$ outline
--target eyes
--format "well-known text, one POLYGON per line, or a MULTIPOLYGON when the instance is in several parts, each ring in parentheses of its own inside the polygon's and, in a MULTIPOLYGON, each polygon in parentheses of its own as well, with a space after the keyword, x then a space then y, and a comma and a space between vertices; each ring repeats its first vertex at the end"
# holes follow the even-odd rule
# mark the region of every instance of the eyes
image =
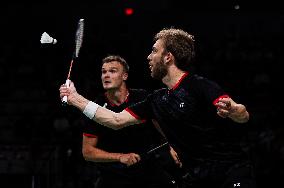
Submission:
POLYGON ((106 74, 108 72, 113 73, 117 73, 119 71, 117 69, 113 69, 107 70, 103 69, 102 72, 102 74, 106 74))
POLYGON ((152 49, 151 53, 154 54, 152 53, 157 53, 158 52, 157 48, 152 48, 152 49))

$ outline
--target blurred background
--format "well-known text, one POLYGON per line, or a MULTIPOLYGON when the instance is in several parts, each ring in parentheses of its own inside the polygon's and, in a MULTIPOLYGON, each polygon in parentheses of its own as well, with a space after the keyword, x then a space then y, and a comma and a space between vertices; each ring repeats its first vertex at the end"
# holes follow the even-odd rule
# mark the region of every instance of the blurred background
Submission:
POLYGON ((104 0, 87 4, 65 3, 20 3, 1 5, 0 10, 1 27, 0 32, 0 136, 0 179, 1 187, 62 188, 94 187, 98 176, 96 169, 86 164, 81 155, 82 126, 84 118, 76 109, 61 106, 58 88, 65 82, 74 48, 75 31, 79 19, 85 18, 85 32, 82 49, 72 69, 71 80, 75 82, 78 91, 86 97, 93 98, 101 90, 100 73, 101 59, 110 54, 119 54, 127 60, 130 66, 129 86, 135 88, 157 89, 164 86, 151 78, 146 57, 151 51, 153 35, 164 27, 182 28, 195 36, 197 56, 194 67, 198 73, 218 82, 238 102, 245 104, 251 115, 250 125, 244 146, 245 150, 249 151, 255 166, 258 186, 262 188, 281 184, 284 177, 284 128, 282 118, 282 93, 284 84, 281 84, 283 57, 284 10, 280 5, 272 1, 264 2, 245 2, 240 0, 212 1, 144 0, 104 0), (40 37, 44 31, 58 40, 58 44, 40 44, 40 37))

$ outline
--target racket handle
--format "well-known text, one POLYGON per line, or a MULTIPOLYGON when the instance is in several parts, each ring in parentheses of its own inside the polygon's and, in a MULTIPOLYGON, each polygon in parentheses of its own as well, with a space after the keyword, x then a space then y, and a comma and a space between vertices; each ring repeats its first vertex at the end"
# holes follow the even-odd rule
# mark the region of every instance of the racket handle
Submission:
MULTIPOLYGON (((67 100, 67 96, 64 96, 62 100, 62 105, 65 106, 68 104, 67 100)), ((67 87, 67 89, 70 85, 70 81, 71 80, 67 79, 65 84, 67 87)))

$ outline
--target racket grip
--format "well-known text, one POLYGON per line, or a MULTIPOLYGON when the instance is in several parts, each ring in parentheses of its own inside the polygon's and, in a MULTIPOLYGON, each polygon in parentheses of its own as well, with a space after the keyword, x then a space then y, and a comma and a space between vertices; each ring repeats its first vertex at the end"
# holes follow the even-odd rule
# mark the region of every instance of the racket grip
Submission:
MULTIPOLYGON (((68 104, 67 100, 67 96, 64 96, 62 100, 62 105, 65 106, 68 104)), ((67 79, 65 84, 67 87, 67 89, 70 85, 70 81, 71 80, 67 79)))

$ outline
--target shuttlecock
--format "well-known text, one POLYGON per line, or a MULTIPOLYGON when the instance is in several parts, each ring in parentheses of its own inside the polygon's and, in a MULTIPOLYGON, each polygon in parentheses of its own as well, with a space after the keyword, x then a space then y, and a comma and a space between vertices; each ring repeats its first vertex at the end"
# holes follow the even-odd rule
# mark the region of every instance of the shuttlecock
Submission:
POLYGON ((39 41, 43 44, 56 44, 57 42, 58 41, 50 36, 50 35, 45 32, 41 35, 41 40, 39 41))

